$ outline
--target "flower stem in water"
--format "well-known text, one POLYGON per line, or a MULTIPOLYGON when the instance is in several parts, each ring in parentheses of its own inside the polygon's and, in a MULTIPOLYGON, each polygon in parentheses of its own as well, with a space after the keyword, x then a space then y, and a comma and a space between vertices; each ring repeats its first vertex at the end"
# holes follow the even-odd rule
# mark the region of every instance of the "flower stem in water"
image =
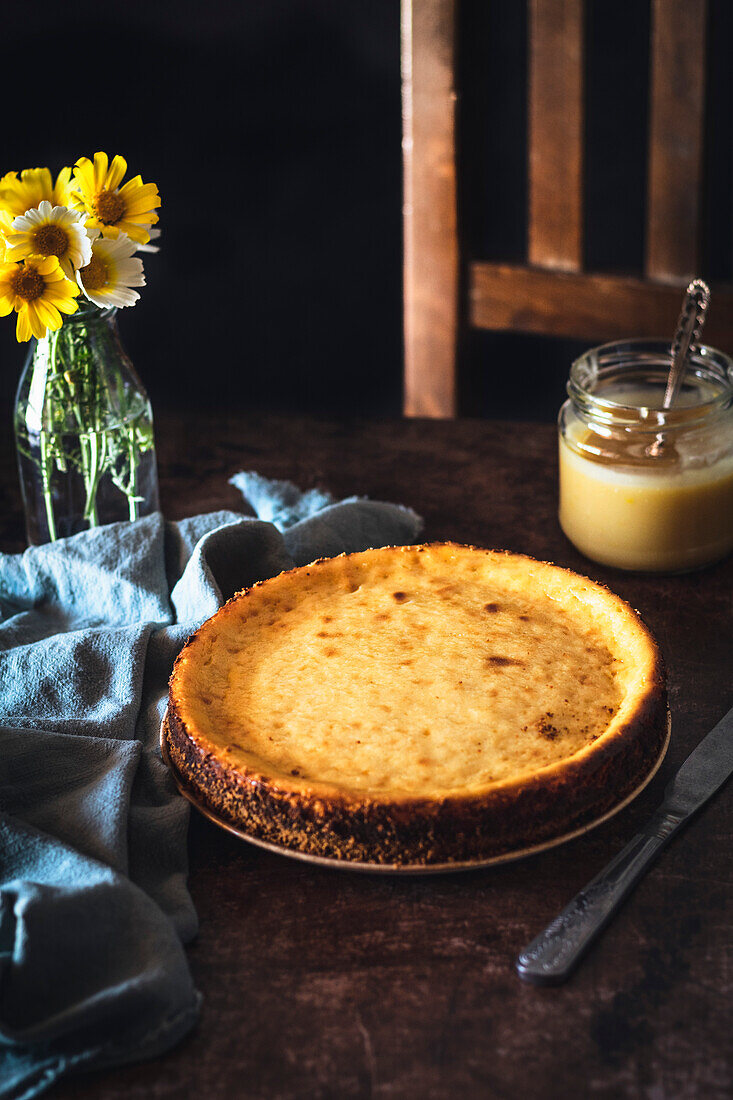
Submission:
POLYGON ((50 468, 51 459, 49 455, 47 441, 45 432, 40 432, 40 447, 42 488, 49 536, 50 541, 56 541, 57 537, 50 483, 50 468))

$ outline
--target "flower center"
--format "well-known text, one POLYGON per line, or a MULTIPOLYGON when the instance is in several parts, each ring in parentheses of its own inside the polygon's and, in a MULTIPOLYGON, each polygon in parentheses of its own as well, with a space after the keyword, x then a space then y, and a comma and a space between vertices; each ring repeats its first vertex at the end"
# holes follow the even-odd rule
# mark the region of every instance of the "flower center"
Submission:
POLYGON ((90 263, 82 269, 81 274, 84 287, 88 290, 98 290, 104 287, 108 281, 108 272, 107 267, 103 260, 97 255, 93 253, 90 263))
POLYGON ((117 192, 108 190, 102 190, 96 196, 94 200, 94 207, 95 213, 98 218, 103 224, 108 225, 117 223, 122 217, 125 212, 125 201, 117 192))
POLYGON ((52 222, 39 227, 33 235, 33 245, 34 251, 43 256, 64 256, 68 250, 69 244, 69 237, 63 228, 52 222))
POLYGON ((34 267, 19 267, 15 274, 11 277, 10 284, 12 291, 27 302, 31 302, 42 296, 45 286, 45 281, 34 267))

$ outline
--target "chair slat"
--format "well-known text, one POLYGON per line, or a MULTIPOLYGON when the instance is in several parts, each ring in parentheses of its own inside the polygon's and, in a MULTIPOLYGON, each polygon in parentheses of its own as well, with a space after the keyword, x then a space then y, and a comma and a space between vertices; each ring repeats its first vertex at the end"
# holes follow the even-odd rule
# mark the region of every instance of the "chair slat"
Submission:
POLYGON ((583 259, 583 0, 530 0, 529 48, 529 261, 536 266, 568 271, 580 271, 583 259))
MULTIPOLYGON (((679 313, 684 287, 652 283, 629 277, 551 272, 511 265, 474 262, 470 268, 470 323, 479 328, 496 331, 515 331, 576 338, 594 343, 631 336, 671 338, 679 313)), ((733 350, 733 293, 730 286, 713 286, 714 307, 705 329, 705 341, 728 351, 733 350)))
POLYGON ((404 239, 405 415, 447 418, 456 414, 456 347, 458 320, 458 246, 456 204, 454 54, 454 0, 402 0, 403 155, 404 171, 404 239))
POLYGON ((698 272, 700 188, 702 168, 703 112, 704 108, 706 0, 653 0, 651 50, 651 91, 646 270, 648 277, 661 281, 687 279, 698 272))

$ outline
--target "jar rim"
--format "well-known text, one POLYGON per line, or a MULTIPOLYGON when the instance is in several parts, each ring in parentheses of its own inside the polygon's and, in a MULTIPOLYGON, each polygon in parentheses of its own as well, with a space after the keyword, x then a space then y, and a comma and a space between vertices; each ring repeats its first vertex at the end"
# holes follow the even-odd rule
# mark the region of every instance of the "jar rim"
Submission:
POLYGON ((587 350, 572 363, 566 390, 577 409, 587 417, 640 430, 656 430, 659 425, 689 427, 701 420, 726 409, 733 404, 733 358, 708 345, 697 345, 690 355, 685 378, 695 378, 717 391, 703 399, 665 409, 660 399, 659 404, 639 405, 617 400, 593 390, 599 382, 619 378, 645 375, 660 384, 660 396, 672 361, 670 342, 659 339, 633 338, 607 343, 587 350))

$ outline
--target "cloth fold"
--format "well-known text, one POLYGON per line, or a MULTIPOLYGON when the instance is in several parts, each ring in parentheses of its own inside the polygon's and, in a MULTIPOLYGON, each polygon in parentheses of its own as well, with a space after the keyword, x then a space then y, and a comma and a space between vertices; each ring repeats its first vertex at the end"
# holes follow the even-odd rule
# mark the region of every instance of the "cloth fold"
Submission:
POLYGON ((173 660, 190 633, 239 588, 322 556, 415 540, 422 520, 408 508, 353 498, 339 503, 318 490, 303 494, 290 484, 242 472, 233 479, 256 516, 221 511, 169 524, 159 515, 96 529, 15 555, 0 555, 0 1097, 24 1100, 40 1093, 65 1073, 153 1057, 176 1043, 196 1023, 200 999, 191 979, 183 947, 196 933, 196 915, 186 886, 188 809, 160 758, 158 740, 173 660))

